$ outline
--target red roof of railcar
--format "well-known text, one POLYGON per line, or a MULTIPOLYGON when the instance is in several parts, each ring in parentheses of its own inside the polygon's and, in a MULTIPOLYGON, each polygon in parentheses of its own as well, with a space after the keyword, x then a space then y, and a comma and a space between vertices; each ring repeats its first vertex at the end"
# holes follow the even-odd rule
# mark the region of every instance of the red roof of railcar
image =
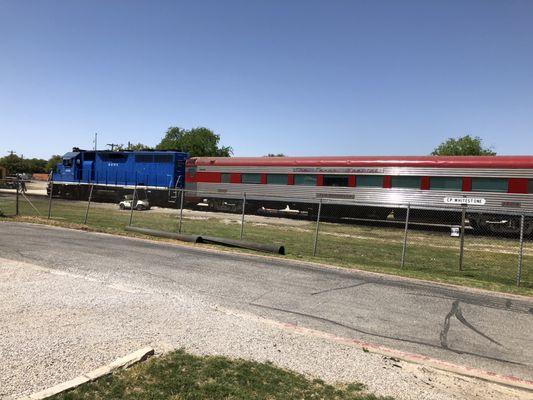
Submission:
POLYGON ((296 166, 349 167, 432 167, 459 168, 522 168, 526 169, 533 168, 533 156, 396 156, 346 156, 331 156, 327 157, 203 157, 191 158, 188 162, 197 165, 228 166, 296 166))

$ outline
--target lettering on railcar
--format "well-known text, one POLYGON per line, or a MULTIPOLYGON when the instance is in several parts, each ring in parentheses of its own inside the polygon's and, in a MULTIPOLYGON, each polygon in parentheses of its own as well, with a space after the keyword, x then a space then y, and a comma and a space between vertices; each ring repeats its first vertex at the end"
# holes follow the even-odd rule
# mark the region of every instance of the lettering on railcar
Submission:
POLYGON ((449 204, 470 205, 485 205, 486 203, 486 199, 484 198, 468 197, 445 197, 444 199, 444 203, 449 204))
POLYGON ((515 208, 521 208, 522 206, 520 202, 505 201, 501 203, 502 207, 515 208))
POLYGON ((355 195, 346 194, 328 193, 317 193, 316 196, 316 198, 322 198, 341 199, 349 199, 351 200, 355 198, 355 195))
POLYGON ((338 168, 316 167, 299 167, 297 168, 293 168, 293 172, 298 173, 340 173, 363 174, 384 174, 384 168, 338 168))

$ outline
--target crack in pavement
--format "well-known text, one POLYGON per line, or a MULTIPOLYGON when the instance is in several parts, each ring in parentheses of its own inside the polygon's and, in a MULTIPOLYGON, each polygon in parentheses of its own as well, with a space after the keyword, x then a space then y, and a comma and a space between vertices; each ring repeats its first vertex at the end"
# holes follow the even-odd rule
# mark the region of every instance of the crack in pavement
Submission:
POLYGON ((368 282, 359 282, 359 283, 347 286, 339 287, 332 288, 319 291, 311 293, 311 295, 315 295, 329 292, 346 289, 352 288, 364 285, 370 283, 368 282))
POLYGON ((507 299, 504 302, 492 299, 475 300, 461 297, 460 299, 455 295, 438 295, 423 293, 407 292, 406 294, 418 297, 426 297, 438 299, 455 300, 459 300, 463 303, 481 307, 489 308, 499 310, 503 310, 516 313, 520 313, 525 314, 532 313, 533 308, 529 309, 527 308, 528 306, 519 302, 519 301, 507 299))
POLYGON ((464 325, 479 335, 483 337, 493 343, 503 347, 503 345, 497 341, 488 336, 476 328, 470 323, 466 319, 462 313, 460 306, 460 300, 455 300, 452 304, 450 312, 446 315, 443 327, 440 333, 440 342, 442 347, 449 350, 448 341, 448 335, 450 327, 450 319, 454 316, 464 325))
POLYGON ((409 339, 376 333, 353 327, 337 321, 322 317, 297 311, 291 310, 255 303, 248 303, 249 305, 274 311, 296 315, 335 325, 358 333, 375 337, 420 345, 442 350, 443 349, 458 354, 463 354, 482 358, 483 359, 506 363, 514 365, 526 366, 530 366, 521 362, 500 358, 467 351, 461 351, 446 347, 444 347, 426 341, 409 339))

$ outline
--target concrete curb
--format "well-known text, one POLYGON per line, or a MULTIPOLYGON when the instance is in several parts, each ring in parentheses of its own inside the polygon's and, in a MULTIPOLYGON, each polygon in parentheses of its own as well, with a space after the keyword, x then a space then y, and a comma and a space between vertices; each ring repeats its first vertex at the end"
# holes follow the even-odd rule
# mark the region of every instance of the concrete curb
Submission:
POLYGON ((489 371, 456 364, 442 360, 419 354, 393 349, 380 345, 356 339, 342 337, 312 328, 308 328, 290 323, 282 322, 259 316, 248 313, 217 306, 217 310, 228 315, 249 319, 262 323, 290 332, 302 335, 311 336, 343 344, 360 348, 364 351, 367 351, 389 357, 393 357, 411 363, 423 365, 451 373, 478 379, 527 391, 533 393, 533 381, 525 380, 514 376, 502 375, 489 371))
POLYGON ((154 349, 150 347, 145 347, 118 359, 115 360, 111 363, 79 376, 71 380, 32 394, 18 400, 40 400, 45 399, 65 391, 73 389, 85 383, 93 381, 103 376, 110 374, 114 371, 121 368, 127 368, 137 363, 146 359, 154 354, 154 349))

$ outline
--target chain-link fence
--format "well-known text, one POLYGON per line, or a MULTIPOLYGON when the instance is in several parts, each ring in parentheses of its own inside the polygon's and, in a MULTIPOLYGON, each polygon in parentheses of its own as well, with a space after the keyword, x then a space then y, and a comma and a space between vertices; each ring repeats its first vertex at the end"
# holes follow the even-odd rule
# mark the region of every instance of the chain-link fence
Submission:
POLYGON ((0 217, 6 216, 7 217, 17 215, 17 203, 15 189, 16 185, 13 184, 11 180, 0 180, 0 217))
POLYGON ((221 193, 178 190, 169 197, 168 207, 150 207, 139 194, 141 190, 131 189, 121 203, 99 203, 92 199, 92 187, 87 200, 79 201, 60 199, 50 196, 30 196, 20 191, 0 191, 0 210, 7 216, 18 214, 90 226, 107 231, 122 231, 126 225, 184 234, 210 236, 284 246, 289 257, 371 270, 439 280, 452 283, 463 283, 468 279, 470 285, 508 287, 517 285, 533 289, 533 278, 530 271, 533 265, 533 214, 527 212, 494 210, 465 206, 431 209, 414 204, 398 204, 388 207, 378 204, 355 204, 348 206, 331 199, 278 198, 268 195, 267 201, 252 197, 244 193, 221 199, 221 193))

